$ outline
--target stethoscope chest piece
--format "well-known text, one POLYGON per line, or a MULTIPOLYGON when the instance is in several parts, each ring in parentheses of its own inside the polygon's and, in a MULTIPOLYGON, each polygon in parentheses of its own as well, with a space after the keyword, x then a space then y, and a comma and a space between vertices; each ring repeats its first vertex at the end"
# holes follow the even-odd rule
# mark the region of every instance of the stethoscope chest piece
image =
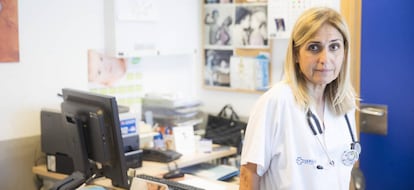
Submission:
POLYGON ((345 166, 350 166, 354 164, 359 158, 359 155, 361 151, 361 146, 359 142, 354 142, 352 143, 351 144, 351 149, 344 151, 344 153, 342 155, 342 161, 345 166))
POLYGON ((352 149, 344 151, 343 155, 342 153, 342 159, 341 157, 342 163, 346 166, 350 166, 354 164, 359 158, 359 153, 355 150, 352 149))

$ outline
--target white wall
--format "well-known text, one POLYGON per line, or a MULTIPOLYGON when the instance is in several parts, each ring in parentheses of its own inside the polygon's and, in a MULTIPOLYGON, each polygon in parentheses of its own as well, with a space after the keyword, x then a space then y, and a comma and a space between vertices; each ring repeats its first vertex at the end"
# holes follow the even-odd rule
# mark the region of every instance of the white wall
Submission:
MULTIPOLYGON (((105 43, 104 28, 104 5, 102 0, 73 0, 69 1, 43 0, 22 0, 18 1, 19 13, 20 63, 0 63, 0 85, 1 89, 0 98, 1 102, 0 115, 0 141, 4 140, 30 136, 40 134, 40 111, 42 107, 53 108, 58 108, 61 101, 56 95, 64 87, 87 89, 87 49, 102 49, 105 43)), ((172 6, 185 6, 185 13, 189 19, 184 22, 172 20, 176 24, 170 27, 189 28, 183 40, 191 46, 199 49, 194 56, 170 56, 163 58, 156 58, 159 62, 153 65, 146 65, 143 72, 150 76, 145 81, 145 86, 152 90, 177 90, 194 94, 203 101, 202 110, 213 113, 217 113, 223 105, 230 103, 241 116, 247 116, 256 99, 261 95, 207 90, 201 87, 202 81, 201 71, 202 67, 201 48, 201 1, 195 0, 180 0, 169 4, 169 8, 176 9, 172 6), (177 71, 169 74, 165 71, 177 71)), ((272 65, 273 80, 278 80, 280 76, 279 65, 272 65)), ((278 62, 284 58, 284 50, 273 58, 278 62)), ((281 47, 286 42, 282 40, 281 47)), ((275 49, 280 46, 275 43, 275 49)))
POLYGON ((62 87, 69 87, 87 89, 86 49, 91 48, 103 47, 103 0, 76 0, 66 1, 44 0, 19 0, 18 4, 20 53, 20 63, 0 63, 0 85, 1 89, 0 98, 1 102, 0 115, 0 140, 36 135, 40 133, 40 107, 57 107, 60 100, 56 96, 62 87))

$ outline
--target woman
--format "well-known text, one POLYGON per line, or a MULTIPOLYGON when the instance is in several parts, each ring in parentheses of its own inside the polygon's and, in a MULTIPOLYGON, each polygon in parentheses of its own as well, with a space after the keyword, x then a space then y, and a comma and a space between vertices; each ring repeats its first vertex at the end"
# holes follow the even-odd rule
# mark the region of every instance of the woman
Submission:
POLYGON ((328 8, 313 8, 302 14, 295 25, 289 43, 284 69, 284 80, 276 84, 258 100, 251 113, 247 127, 241 159, 240 189, 265 189, 270 190, 287 189, 326 190, 339 189, 348 190, 352 166, 358 158, 360 149, 356 139, 355 119, 356 97, 350 81, 349 43, 350 43, 348 31, 344 19, 335 10, 328 8))

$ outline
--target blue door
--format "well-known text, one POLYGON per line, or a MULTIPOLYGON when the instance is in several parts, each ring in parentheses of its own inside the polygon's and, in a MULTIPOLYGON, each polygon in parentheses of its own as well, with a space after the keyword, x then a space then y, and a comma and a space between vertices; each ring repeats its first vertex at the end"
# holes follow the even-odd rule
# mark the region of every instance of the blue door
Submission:
POLYGON ((385 136, 361 133, 361 142, 363 149, 360 159, 360 167, 366 177, 366 185, 368 190, 377 190, 386 189, 405 190, 414 189, 414 0, 363 0, 362 5, 361 64, 361 93, 362 103, 379 104, 384 104, 388 106, 388 134, 385 136))

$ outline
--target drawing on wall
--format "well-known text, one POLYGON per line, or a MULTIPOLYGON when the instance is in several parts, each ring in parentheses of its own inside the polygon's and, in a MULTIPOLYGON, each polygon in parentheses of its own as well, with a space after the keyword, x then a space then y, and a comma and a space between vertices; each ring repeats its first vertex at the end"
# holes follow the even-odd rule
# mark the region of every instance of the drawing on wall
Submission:
POLYGON ((206 6, 205 11, 204 19, 205 31, 205 40, 207 43, 207 45, 216 46, 228 46, 232 45, 232 40, 233 36, 232 34, 234 23, 234 6, 217 6, 211 5, 213 6, 206 6))
POLYGON ((17 0, 2 0, 0 3, 0 62, 19 62, 19 44, 18 21, 18 13, 17 0))
POLYGON ((268 47, 268 42, 267 19, 267 5, 251 5, 245 4, 247 5, 241 5, 236 7, 235 17, 234 36, 234 44, 236 47, 261 48, 268 47))
POLYGON ((205 85, 210 86, 220 86, 229 87, 230 85, 230 59, 233 55, 233 51, 231 50, 221 50, 205 49, 205 71, 204 69, 205 74, 204 81, 205 81, 205 85))

